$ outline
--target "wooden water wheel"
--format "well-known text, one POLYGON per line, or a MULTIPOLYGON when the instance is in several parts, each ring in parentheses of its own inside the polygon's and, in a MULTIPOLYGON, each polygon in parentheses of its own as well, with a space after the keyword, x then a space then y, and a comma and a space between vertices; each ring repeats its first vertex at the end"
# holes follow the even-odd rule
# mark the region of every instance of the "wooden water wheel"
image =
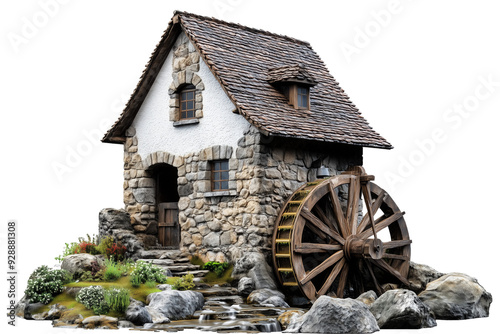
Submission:
POLYGON ((409 267, 411 242, 403 215, 391 197, 381 188, 372 182, 374 177, 366 174, 362 167, 357 166, 340 175, 307 183, 300 188, 288 199, 276 221, 273 243, 273 255, 275 271, 283 287, 294 290, 300 290, 311 302, 324 294, 336 297, 356 297, 364 291, 374 290, 380 295, 387 286, 409 285, 407 278, 409 267))

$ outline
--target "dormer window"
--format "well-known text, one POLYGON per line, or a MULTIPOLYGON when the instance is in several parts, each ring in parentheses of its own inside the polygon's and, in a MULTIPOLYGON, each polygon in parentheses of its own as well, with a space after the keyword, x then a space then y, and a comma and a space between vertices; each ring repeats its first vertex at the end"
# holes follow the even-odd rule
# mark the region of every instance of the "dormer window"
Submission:
POLYGON ((195 104, 195 99, 196 87, 192 85, 187 85, 179 92, 180 120, 192 119, 195 118, 195 111, 196 113, 195 104))
POLYGON ((309 109, 309 89, 310 88, 306 87, 297 86, 297 108, 302 108, 309 109))
POLYGON ((314 79, 302 64, 298 64, 294 65, 288 65, 268 70, 268 82, 272 84, 281 91, 288 100, 288 104, 292 106, 296 109, 309 109, 310 107, 309 97, 310 87, 316 85, 317 82, 314 79))

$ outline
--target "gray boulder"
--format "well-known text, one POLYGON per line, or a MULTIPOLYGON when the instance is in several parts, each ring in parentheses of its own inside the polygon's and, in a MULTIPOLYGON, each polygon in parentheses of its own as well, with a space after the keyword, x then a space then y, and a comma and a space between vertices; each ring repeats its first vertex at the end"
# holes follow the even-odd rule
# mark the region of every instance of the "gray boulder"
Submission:
POLYGON ((99 213, 99 236, 111 235, 111 231, 116 229, 133 231, 133 227, 132 227, 129 213, 122 209, 118 210, 110 208, 104 208, 99 213))
POLYGON ((282 328, 285 329, 297 318, 305 314, 306 312, 305 310, 297 309, 298 310, 294 310, 286 311, 279 315, 277 319, 281 325, 282 328))
POLYGON ((91 271, 92 267, 91 263, 95 261, 99 263, 101 261, 95 256, 90 254, 85 253, 75 254, 66 256, 63 261, 60 268, 66 270, 70 273, 77 276, 82 274, 86 271, 91 271))
POLYGON ((173 290, 169 291, 164 291, 150 294, 147 298, 148 307, 159 311, 163 315, 171 320, 177 320, 184 319, 194 314, 195 311, 202 309, 204 302, 204 298, 201 293, 193 291, 184 291, 173 290))
POLYGON ((236 279, 240 279, 243 277, 248 277, 252 279, 256 289, 264 289, 266 288, 276 290, 277 286, 272 269, 267 263, 263 254, 259 252, 247 252, 242 257, 237 260, 234 266, 232 277, 236 279))
POLYGON ((489 308, 492 301, 492 295, 481 286, 476 279, 464 274, 458 273, 451 273, 441 277, 438 279, 429 283, 424 291, 418 296, 422 301, 429 306, 434 313, 437 319, 469 319, 489 316, 489 308))
POLYGON ((321 296, 315 302, 309 311, 302 316, 293 319, 285 332, 296 333, 321 333, 344 334, 364 334, 376 332, 379 328, 374 317, 366 305, 359 301, 351 299, 341 299, 325 296, 321 296))
POLYGON ((129 321, 138 326, 142 326, 146 323, 152 323, 153 321, 150 315, 146 309, 143 303, 135 300, 133 300, 128 307, 125 313, 125 318, 129 321))
POLYGON ((429 282, 433 281, 443 276, 444 274, 437 271, 429 266, 412 262, 410 262, 408 277, 408 281, 410 282, 410 289, 418 294, 424 290, 425 290, 426 286, 429 282))
POLYGON ((430 311, 429 307, 423 303, 413 291, 401 289, 387 291, 371 304, 370 311, 374 316, 377 321, 379 327, 385 329, 412 329, 427 328, 436 326, 436 322, 430 311))
POLYGON ((167 317, 157 309, 147 306, 146 305, 146 309, 150 316, 153 324, 163 324, 170 323, 170 319, 167 317))
POLYGON ((243 277, 239 280, 238 285, 238 294, 242 296, 248 296, 254 289, 255 288, 254 285, 253 279, 252 279, 248 277, 243 277))
POLYGON ((279 291, 266 288, 264 289, 254 290, 247 298, 247 303, 252 304, 261 304, 265 301, 272 297, 278 297, 282 299, 283 300, 285 299, 285 295, 279 291))

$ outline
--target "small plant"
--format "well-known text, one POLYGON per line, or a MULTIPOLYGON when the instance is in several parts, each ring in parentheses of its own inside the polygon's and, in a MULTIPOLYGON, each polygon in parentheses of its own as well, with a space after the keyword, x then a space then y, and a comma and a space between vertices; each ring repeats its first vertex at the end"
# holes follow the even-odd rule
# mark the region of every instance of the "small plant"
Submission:
POLYGON ((107 304, 111 310, 122 313, 126 310, 130 303, 130 294, 129 290, 121 288, 115 288, 106 290, 104 294, 104 298, 107 304))
POLYGON ((224 273, 227 268, 228 270, 229 264, 225 262, 221 263, 212 261, 204 264, 203 269, 205 270, 209 270, 215 273, 219 277, 221 277, 224 273))
POLYGON ((81 289, 78 293, 76 297, 76 301, 84 305, 87 309, 91 309, 97 314, 104 314, 109 311, 109 307, 106 302, 104 296, 105 290, 100 286, 88 286, 90 287, 85 287, 81 289))
POLYGON ((195 287, 195 285, 193 281, 194 277, 194 275, 192 274, 188 274, 179 278, 174 284, 173 288, 177 290, 190 290, 195 287))
POLYGON ((39 302, 44 304, 48 304, 52 300, 54 296, 62 292, 64 288, 64 284, 71 282, 72 278, 71 274, 65 270, 53 270, 48 268, 48 266, 40 266, 30 275, 25 293, 27 298, 29 298, 31 303, 35 303, 39 302))
POLYGON ((151 263, 142 261, 137 261, 134 269, 131 274, 131 281, 133 276, 137 276, 140 283, 144 283, 148 281, 153 281, 162 284, 166 282, 166 277, 163 273, 163 270, 160 268, 152 265, 151 263))
POLYGON ((114 242, 114 238, 111 236, 106 236, 102 238, 101 238, 97 247, 98 252, 101 254, 106 254, 106 249, 112 247, 112 246, 114 242))
POLYGON ((145 286, 150 289, 157 287, 156 286, 156 282, 152 281, 147 281, 146 283, 145 281, 145 286))
POLYGON ((99 254, 96 243, 95 238, 95 236, 91 238, 87 233, 87 239, 85 240, 86 239, 80 237, 77 251, 74 253, 86 253, 94 255, 99 254))
POLYGON ((137 288, 139 287, 141 283, 141 279, 139 275, 131 275, 130 278, 130 280, 132 287, 137 288))
POLYGON ((62 262, 66 256, 74 254, 78 252, 79 246, 78 248, 78 243, 74 242, 73 242, 69 244, 67 243, 65 243, 65 249, 63 250, 63 254, 55 258, 57 260, 60 262, 62 262))

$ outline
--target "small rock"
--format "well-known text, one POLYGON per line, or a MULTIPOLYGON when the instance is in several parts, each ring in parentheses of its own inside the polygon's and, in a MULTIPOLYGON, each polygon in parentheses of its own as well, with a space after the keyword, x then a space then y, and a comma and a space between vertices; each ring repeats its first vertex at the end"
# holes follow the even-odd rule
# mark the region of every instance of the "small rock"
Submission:
POLYGON ((276 290, 272 290, 267 288, 265 289, 254 290, 247 298, 247 303, 252 304, 260 304, 272 297, 276 296, 284 300, 285 298, 284 294, 276 290))
POLYGON ((259 252, 248 252, 237 260, 234 266, 232 277, 236 279, 240 279, 243 277, 250 277, 253 281, 256 289, 268 289, 275 290, 278 288, 274 278, 274 274, 271 268, 267 263, 263 254, 259 252))
POLYGON ((387 291, 382 295, 370 306, 370 310, 377 321, 379 327, 385 329, 414 329, 427 328, 436 326, 436 321, 430 312, 430 308, 421 301, 413 291, 401 289, 387 291))
POLYGON ((277 296, 272 296, 261 303, 261 305, 265 305, 267 307, 284 307, 289 308, 290 306, 281 298, 277 296))
POLYGON ((83 324, 84 328, 91 329, 118 329, 118 319, 116 318, 102 315, 100 316, 93 316, 86 318, 82 321, 82 326, 83 324))
POLYGON ((358 300, 369 306, 374 303, 377 298, 377 294, 372 290, 365 292, 356 298, 356 300, 358 300))
POLYGON ((304 310, 292 310, 282 313, 277 319, 281 325, 284 330, 288 327, 291 322, 297 318, 305 314, 307 312, 304 310))
POLYGON ((121 320, 119 321, 118 322, 118 327, 121 328, 133 328, 135 327, 133 323, 129 321, 125 320, 121 320))
POLYGON ((437 279, 444 275, 444 274, 437 271, 429 266, 412 262, 410 262, 409 274, 408 275, 408 280, 410 283, 410 289, 418 294, 423 291, 428 283, 437 279))
POLYGON ((419 298, 426 304, 427 304, 434 313, 437 319, 446 319, 450 320, 459 319, 469 319, 489 316, 489 308, 492 301, 492 295, 488 292, 478 283, 476 279, 464 274, 458 273, 451 273, 441 277, 438 279, 429 283, 424 291, 419 294, 419 298))
POLYGON ((61 318, 62 314, 68 309, 66 307, 58 303, 53 305, 52 305, 47 313, 47 315, 45 318, 45 320, 53 320, 61 318))
POLYGON ((161 284, 157 286, 158 289, 164 291, 172 290, 172 285, 168 284, 161 284))
POLYGON ((323 333, 342 334, 349 333, 366 334, 375 332, 379 330, 376 320, 366 305, 359 301, 351 299, 341 299, 324 296, 320 296, 315 302, 309 311, 302 316, 295 318, 290 324, 285 332, 300 333, 323 333))
POLYGON ((248 277, 243 277, 239 280, 238 285, 238 294, 242 296, 248 296, 254 289, 254 283, 252 279, 248 277))

